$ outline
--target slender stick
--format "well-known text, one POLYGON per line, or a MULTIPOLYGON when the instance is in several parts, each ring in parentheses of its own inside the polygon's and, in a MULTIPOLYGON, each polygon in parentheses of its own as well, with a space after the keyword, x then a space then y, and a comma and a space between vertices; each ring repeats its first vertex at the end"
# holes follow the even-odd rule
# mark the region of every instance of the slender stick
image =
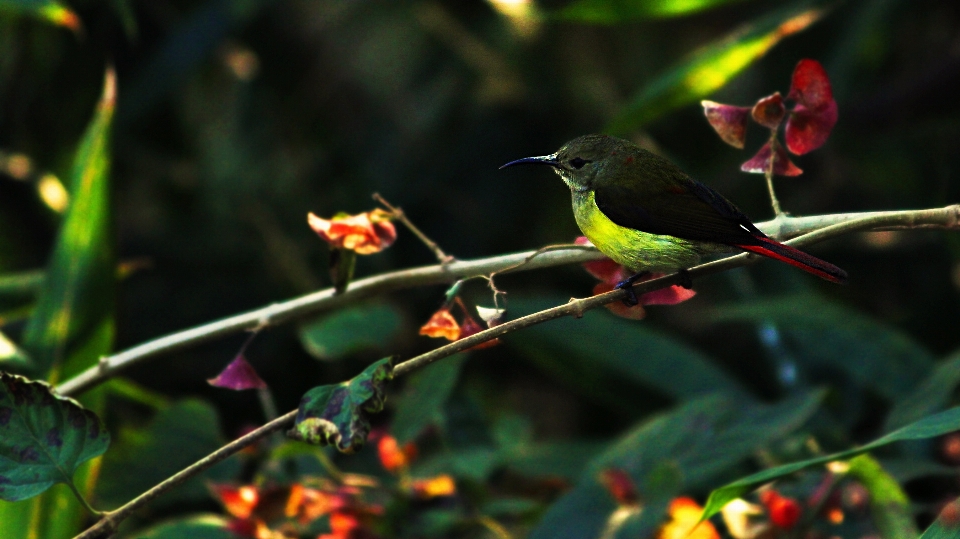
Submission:
MULTIPOLYGON (((231 334, 280 324, 355 302, 359 299, 399 289, 454 282, 458 279, 507 272, 526 271, 605 258, 597 250, 578 248, 532 251, 497 256, 470 261, 461 261, 390 272, 354 281, 345 293, 336 296, 333 289, 326 289, 167 335, 102 358, 99 363, 57 386, 56 390, 63 395, 74 396, 116 375, 127 367, 145 360, 231 334)), ((839 223, 853 221, 869 223, 858 229, 870 228, 877 229, 929 227, 944 228, 958 228, 959 204, 936 209, 840 214, 800 217, 781 216, 773 220, 756 224, 758 228, 777 238, 787 238, 839 223)))
POLYGON ((378 193, 374 193, 373 198, 379 203, 387 208, 393 215, 398 220, 425 244, 434 254, 441 264, 447 264, 456 259, 452 256, 447 254, 441 249, 437 243, 432 240, 409 220, 401 208, 395 207, 388 202, 378 193))
MULTIPOLYGON (((153 499, 255 442, 293 423, 297 412, 293 410, 221 448, 169 478, 118 509, 106 513, 100 521, 73 539, 90 539, 103 537, 115 531, 120 522, 153 499)), ((627 297, 628 290, 615 290, 584 299, 573 299, 566 304, 541 311, 482 331, 403 362, 394 367, 394 376, 401 376, 436 361, 513 331, 565 316, 581 317, 584 312, 627 297)), ((785 243, 797 247, 807 245, 854 231, 877 228, 904 227, 926 228, 931 227, 960 229, 960 204, 939 209, 898 212, 882 212, 862 215, 858 218, 837 222, 785 243)), ((744 253, 700 265, 688 270, 688 278, 696 278, 750 264, 760 259, 757 255, 744 253)), ((633 285, 634 292, 638 295, 682 282, 686 278, 677 273, 633 285)))
POLYGON ((777 138, 777 129, 771 130, 771 137, 769 141, 771 152, 767 167, 764 173, 773 209, 776 217, 780 217, 783 213, 778 200, 774 192, 773 181, 775 162, 777 151, 777 146, 779 142, 777 138))
POLYGON ((155 486, 126 504, 113 511, 106 512, 101 520, 73 539, 85 539, 104 538, 115 532, 120 523, 127 518, 135 511, 162 494, 182 484, 192 477, 206 470, 246 447, 273 433, 291 425, 296 417, 296 409, 225 445, 217 450, 155 486))

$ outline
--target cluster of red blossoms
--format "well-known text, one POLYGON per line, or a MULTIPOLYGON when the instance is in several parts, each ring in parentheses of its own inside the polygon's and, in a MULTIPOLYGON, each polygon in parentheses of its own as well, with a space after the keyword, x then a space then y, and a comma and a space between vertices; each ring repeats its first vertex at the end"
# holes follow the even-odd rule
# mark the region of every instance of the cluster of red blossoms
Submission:
POLYGON ((759 99, 752 108, 717 103, 712 101, 702 101, 706 117, 723 141, 739 149, 744 148, 748 118, 771 131, 770 138, 753 157, 741 166, 742 171, 754 173, 765 173, 770 170, 776 175, 795 176, 802 174, 802 170, 790 161, 786 149, 796 155, 803 155, 822 146, 826 141, 838 118, 837 104, 833 97, 831 86, 825 70, 818 61, 803 58, 797 65, 792 75, 791 86, 786 98, 794 102, 793 109, 788 112, 784 103, 784 99, 779 92, 759 99), (777 132, 786 117, 785 133, 786 151, 777 137, 777 132))
POLYGON ((400 494, 416 500, 431 500, 455 495, 457 491, 454 479, 446 474, 424 478, 410 477, 409 466, 417 458, 418 450, 412 442, 401 446, 394 437, 381 430, 372 432, 369 439, 377 444, 377 451, 382 468, 396 478, 399 489, 386 485, 376 477, 345 473, 339 474, 337 481, 323 478, 311 478, 289 485, 257 485, 211 484, 210 490, 231 517, 225 527, 239 537, 258 539, 285 539, 302 537, 307 529, 315 528, 318 520, 326 518, 330 532, 317 534, 316 539, 378 539, 377 522, 384 517, 384 501, 391 495, 400 494))

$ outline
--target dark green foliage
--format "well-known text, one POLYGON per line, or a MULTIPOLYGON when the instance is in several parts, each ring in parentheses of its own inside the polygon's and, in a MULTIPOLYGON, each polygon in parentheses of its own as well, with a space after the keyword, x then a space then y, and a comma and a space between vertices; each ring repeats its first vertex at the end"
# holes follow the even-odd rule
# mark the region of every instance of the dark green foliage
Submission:
POLYGON ((0 500, 17 501, 35 496, 57 483, 72 483, 74 473, 81 464, 104 453, 110 444, 110 437, 99 418, 73 400, 55 396, 46 383, 0 372, 0 500))

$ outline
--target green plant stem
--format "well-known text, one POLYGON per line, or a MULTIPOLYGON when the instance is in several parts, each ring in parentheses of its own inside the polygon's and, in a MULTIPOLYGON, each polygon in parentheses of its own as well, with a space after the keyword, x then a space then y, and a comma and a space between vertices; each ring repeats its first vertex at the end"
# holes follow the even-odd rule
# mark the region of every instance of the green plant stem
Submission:
POLYGON ((85 509, 95 516, 103 516, 105 513, 94 508, 93 508, 79 490, 78 490, 72 479, 66 482, 66 484, 73 493, 78 500, 85 509))
MULTIPOLYGON (((455 282, 459 279, 508 272, 533 270, 600 259, 605 257, 595 249, 571 246, 567 249, 552 249, 544 252, 532 251, 503 255, 469 261, 459 261, 385 273, 354 281, 345 293, 336 296, 333 289, 326 289, 161 337, 102 358, 97 365, 58 385, 56 391, 62 395, 75 396, 117 374, 127 367, 148 359, 238 332, 266 328, 355 302, 360 299, 399 289, 455 282)), ((781 216, 773 220, 756 224, 764 232, 776 238, 787 238, 837 224, 853 222, 859 223, 852 230, 907 228, 957 228, 960 204, 935 209, 838 214, 802 217, 781 216)))
POLYGON ((102 519, 73 539, 85 539, 104 538, 115 532, 122 521, 129 517, 132 513, 157 497, 182 484, 186 481, 252 444, 275 432, 287 427, 293 423, 297 412, 294 410, 229 443, 158 484, 134 499, 117 509, 112 511, 101 513, 102 519))
POLYGON ((772 129, 771 134, 770 141, 769 141, 771 152, 768 164, 764 174, 766 179, 767 186, 771 200, 772 207, 775 214, 775 218, 779 218, 783 213, 773 187, 773 181, 776 153, 779 142, 777 138, 777 129, 772 129))
MULTIPOLYGON (((530 326, 565 316, 581 317, 584 312, 627 297, 627 290, 614 290, 584 299, 573 299, 568 303, 501 324, 407 360, 394 367, 394 376, 402 376, 431 363, 495 338, 530 326)), ((115 531, 121 521, 153 499, 246 447, 271 434, 292 424, 297 414, 295 409, 219 449, 166 480, 116 510, 105 513, 102 519, 74 539, 91 539, 105 536, 115 531)), ((859 230, 902 228, 937 228, 960 229, 960 204, 938 209, 865 214, 815 230, 785 243, 797 247, 807 245, 859 230)), ((688 270, 688 278, 697 278, 750 264, 762 258, 756 255, 744 253, 700 265, 688 270)), ((684 278, 676 273, 633 285, 633 290, 637 295, 683 282, 684 278)), ((828 216, 814 217, 812 222, 824 222, 828 216)), ((516 254, 498 258, 508 258, 515 263, 516 254)), ((794 218, 785 220, 789 224, 794 218)))

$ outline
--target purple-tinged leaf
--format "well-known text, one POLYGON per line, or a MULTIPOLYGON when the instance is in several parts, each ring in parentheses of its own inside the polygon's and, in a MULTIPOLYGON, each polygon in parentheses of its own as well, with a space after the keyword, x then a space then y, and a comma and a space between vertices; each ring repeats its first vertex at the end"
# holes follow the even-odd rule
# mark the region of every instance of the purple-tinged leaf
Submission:
POLYGON ((838 119, 837 103, 831 99, 827 106, 818 110, 809 109, 798 103, 788 118, 785 133, 786 146, 793 154, 802 155, 818 148, 825 143, 838 119))
POLYGON ((750 108, 723 104, 705 100, 700 102, 704 109, 704 113, 710 124, 724 142, 739 149, 744 147, 748 116, 750 112, 750 108))
POLYGON ((212 386, 230 389, 240 391, 240 390, 266 388, 267 384, 261 379, 253 367, 244 357, 241 353, 216 377, 206 381, 212 386))
POLYGON ((97 416, 72 399, 56 396, 47 383, 29 380, 21 376, 0 372, 0 500, 17 501, 36 496, 58 482, 72 483, 72 475, 81 464, 104 453, 110 442, 109 434, 97 416))
POLYGON ((777 129, 783 120, 786 113, 786 109, 783 103, 783 99, 778 91, 773 94, 760 99, 754 106, 751 112, 753 119, 759 124, 770 129, 777 129))
MULTIPOLYGON (((782 145, 776 143, 776 152, 774 156, 772 165, 774 174, 782 176, 799 176, 803 171, 790 161, 789 157, 782 145)), ((771 167, 771 146, 769 142, 763 146, 753 158, 742 164, 741 171, 752 173, 765 173, 771 167)))
POLYGON ((369 415, 381 411, 385 402, 386 385, 393 377, 393 356, 375 362, 353 379, 339 384, 319 386, 308 391, 301 399, 294 427, 286 433, 289 437, 317 445, 331 444, 343 453, 351 453, 363 446, 370 431, 369 415))

